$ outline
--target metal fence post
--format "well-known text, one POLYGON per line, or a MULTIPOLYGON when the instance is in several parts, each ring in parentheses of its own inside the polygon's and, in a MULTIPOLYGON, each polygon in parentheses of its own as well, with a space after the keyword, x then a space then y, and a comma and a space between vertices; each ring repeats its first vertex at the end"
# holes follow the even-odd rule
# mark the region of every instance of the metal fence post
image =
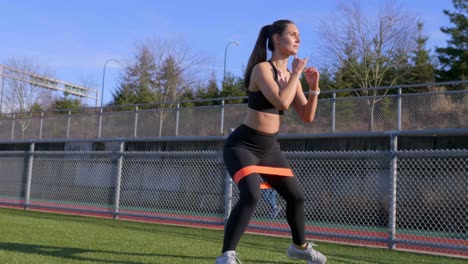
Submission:
POLYGON ((179 121, 180 107, 180 103, 177 103, 176 114, 176 123, 175 132, 175 136, 178 136, 179 125, 179 121))
POLYGON ((116 182, 115 191, 114 208, 113 219, 118 219, 119 210, 120 202, 121 179, 122 177, 123 157, 124 147, 124 141, 119 142, 119 147, 118 156, 116 170, 116 182))
POLYGON ((68 111, 67 120, 67 127, 66 138, 69 139, 70 128, 71 118, 71 110, 68 111))
POLYGON ((102 128, 102 123, 103 113, 103 109, 101 106, 99 114, 100 115, 99 117, 98 132, 98 138, 101 138, 102 128))
POLYGON ((162 136, 163 120, 163 110, 159 109, 158 111, 159 115, 159 131, 158 136, 160 137, 162 136))
POLYGON ((16 115, 13 115, 12 117, 12 121, 11 136, 11 140, 15 139, 14 138, 15 127, 15 123, 16 115))
POLYGON ((395 249, 396 219, 397 211, 396 213, 397 195, 397 166, 398 168, 397 148, 398 136, 395 134, 391 134, 390 137, 390 181, 391 179, 390 186, 389 209, 389 232, 388 249, 395 249))
POLYGON ((225 101, 224 98, 221 102, 221 116, 220 131, 220 135, 223 135, 224 127, 224 109, 225 101))
POLYGON ((25 198, 24 209, 26 210, 29 208, 30 200, 31 187, 32 175, 33 164, 34 154, 35 143, 31 143, 30 145, 30 149, 27 154, 28 155, 27 162, 27 166, 26 185, 25 198))
POLYGON ((135 108, 135 114, 134 129, 134 138, 138 137, 137 136, 138 124, 138 113, 139 109, 137 105, 135 108))
POLYGON ((225 224, 226 224, 231 212, 232 208, 232 194, 233 182, 230 176, 228 171, 226 169, 225 178, 225 199, 224 203, 225 203, 224 223, 225 224))
MULTIPOLYGON (((224 213, 224 224, 225 226, 230 215, 232 208, 232 196, 233 183, 232 179, 229 174, 229 173, 226 168, 225 175, 225 188, 224 213)), ((229 131, 230 135, 234 130, 232 127, 229 131)))
POLYGON ((39 135, 39 139, 42 139, 43 126, 44 114, 42 111, 40 117, 40 122, 39 135))
POLYGON ((402 111, 401 113, 402 107, 402 97, 401 99, 402 92, 402 88, 398 88, 398 92, 397 111, 397 130, 400 131, 401 131, 401 127, 402 111))
POLYGON ((333 92, 332 103, 332 133, 335 133, 336 131, 336 92, 333 92))

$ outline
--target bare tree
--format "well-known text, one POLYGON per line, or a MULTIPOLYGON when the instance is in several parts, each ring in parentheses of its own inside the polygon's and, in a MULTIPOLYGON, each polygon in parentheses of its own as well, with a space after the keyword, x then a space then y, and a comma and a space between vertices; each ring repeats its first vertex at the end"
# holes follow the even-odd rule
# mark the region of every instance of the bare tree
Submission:
MULTIPOLYGON (((336 13, 336 17, 329 17, 321 22, 320 30, 322 37, 322 58, 327 58, 322 64, 329 65, 331 71, 346 76, 346 84, 365 88, 395 85, 405 72, 411 70, 408 66, 408 55, 416 49, 417 23, 417 18, 408 14, 394 1, 385 1, 384 6, 381 6, 376 18, 363 14, 359 1, 355 1, 350 4, 340 4, 336 13)), ((374 128, 373 119, 375 104, 379 100, 374 96, 387 94, 388 90, 371 90, 366 89, 354 93, 358 96, 372 96, 367 101, 370 107, 370 131, 374 128)))
POLYGON ((5 73, 7 76, 5 79, 5 84, 4 101, 6 108, 9 112, 22 113, 31 111, 33 105, 38 104, 46 104, 50 103, 52 91, 34 85, 34 79, 29 82, 22 81, 31 79, 26 73, 31 73, 49 78, 54 75, 51 70, 37 65, 31 58, 12 58, 6 60, 3 64, 8 67, 17 71, 5 69, 5 73))
POLYGON ((200 83, 200 74, 206 71, 209 60, 196 54, 183 39, 163 40, 165 39, 149 39, 143 42, 139 46, 139 50, 147 49, 153 57, 157 68, 158 76, 156 79, 159 80, 153 90, 159 95, 156 99, 156 103, 164 103, 177 100, 182 96, 183 89, 190 88, 200 83), (163 85, 167 83, 167 88, 163 85))
POLYGON ((201 83, 200 74, 207 71, 208 59, 197 55, 191 50, 186 42, 181 39, 168 40, 158 39, 148 39, 138 45, 138 53, 151 56, 156 68, 150 79, 152 80, 150 88, 153 94, 154 103, 158 104, 159 109, 155 114, 159 116, 160 123, 159 126, 159 135, 162 136, 162 129, 164 121, 171 111, 170 109, 175 107, 175 102, 182 97, 187 89, 191 89, 201 83))
MULTIPOLYGON (((80 86, 89 88, 97 90, 99 86, 99 85, 95 78, 90 74, 84 74, 79 77, 79 81, 78 82, 80 86)), ((90 105, 94 106, 97 106, 97 98, 91 105, 89 102, 89 100, 79 97, 81 98, 78 99, 83 107, 86 107, 90 105)))
POLYGON ((53 99, 52 95, 52 91, 35 85, 36 82, 38 82, 37 77, 33 78, 29 73, 33 73, 37 76, 43 76, 50 79, 53 75, 51 70, 38 65, 30 58, 12 58, 6 60, 3 64, 5 65, 4 70, 4 102, 6 111, 14 113, 21 128, 22 132, 22 138, 24 138, 25 133, 29 126, 33 115, 33 111, 42 110, 43 106, 50 105, 53 99))

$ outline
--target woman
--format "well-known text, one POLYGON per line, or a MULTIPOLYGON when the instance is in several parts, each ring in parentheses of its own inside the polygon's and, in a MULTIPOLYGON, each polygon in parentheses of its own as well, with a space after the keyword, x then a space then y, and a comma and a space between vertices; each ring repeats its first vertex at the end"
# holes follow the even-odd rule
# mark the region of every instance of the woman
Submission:
POLYGON ((248 63, 245 75, 245 84, 248 91, 248 111, 244 121, 228 138, 224 147, 224 161, 231 176, 238 186, 240 197, 238 202, 232 211, 225 227, 222 255, 217 258, 216 264, 236 264, 237 255, 235 251, 242 235, 245 231, 252 215, 261 196, 261 186, 274 189, 286 200, 286 218, 291 230, 293 243, 286 251, 287 256, 294 259, 305 259, 307 264, 326 263, 326 257, 312 248, 312 243, 306 243, 305 236, 304 195, 300 182, 293 174, 288 162, 282 153, 276 138, 280 127, 280 117, 291 105, 304 122, 313 122, 317 104, 317 97, 320 91, 318 86, 319 78, 319 72, 314 68, 306 68, 307 58, 303 59, 295 57, 292 63, 292 72, 287 69, 289 56, 296 56, 300 43, 299 31, 295 24, 288 20, 280 20, 262 28, 248 63), (304 71, 309 88, 309 94, 308 99, 304 94, 299 78, 304 71), (267 53, 266 46, 272 53, 271 59, 267 61, 267 53), (262 184, 261 179, 267 183, 262 184))

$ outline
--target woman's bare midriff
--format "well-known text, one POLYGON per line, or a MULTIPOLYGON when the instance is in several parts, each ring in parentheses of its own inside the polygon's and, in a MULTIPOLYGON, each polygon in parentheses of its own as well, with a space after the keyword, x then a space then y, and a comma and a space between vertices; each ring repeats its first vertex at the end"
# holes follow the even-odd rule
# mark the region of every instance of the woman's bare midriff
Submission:
POLYGON ((280 126, 280 116, 276 114, 265 113, 248 108, 247 115, 243 123, 249 127, 263 133, 271 134, 278 133, 280 126))

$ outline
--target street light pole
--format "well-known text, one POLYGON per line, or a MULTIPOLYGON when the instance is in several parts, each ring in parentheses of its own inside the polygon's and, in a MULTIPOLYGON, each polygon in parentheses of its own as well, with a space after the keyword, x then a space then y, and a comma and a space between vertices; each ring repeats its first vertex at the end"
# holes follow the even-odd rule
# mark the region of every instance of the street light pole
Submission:
POLYGON ((103 68, 102 83, 101 100, 101 105, 99 106, 103 107, 104 90, 105 84, 105 77, 106 67, 109 62, 113 61, 120 64, 121 63, 117 60, 113 59, 108 59, 104 64, 103 68))
MULTIPOLYGON (((225 50, 224 59, 224 63, 223 76, 221 89, 223 90, 224 89, 225 81, 226 67, 226 63, 227 51, 230 44, 234 44, 238 46, 239 46, 239 42, 233 41, 231 41, 226 45, 225 50)), ((222 100, 221 115, 220 131, 221 135, 222 135, 224 131, 224 99, 222 100)))
POLYGON ((222 85, 221 89, 222 88, 224 87, 225 80, 226 68, 226 63, 227 51, 230 44, 234 44, 238 46, 240 45, 240 43, 235 41, 230 41, 226 46, 225 48, 224 63, 223 77, 222 81, 222 85))

